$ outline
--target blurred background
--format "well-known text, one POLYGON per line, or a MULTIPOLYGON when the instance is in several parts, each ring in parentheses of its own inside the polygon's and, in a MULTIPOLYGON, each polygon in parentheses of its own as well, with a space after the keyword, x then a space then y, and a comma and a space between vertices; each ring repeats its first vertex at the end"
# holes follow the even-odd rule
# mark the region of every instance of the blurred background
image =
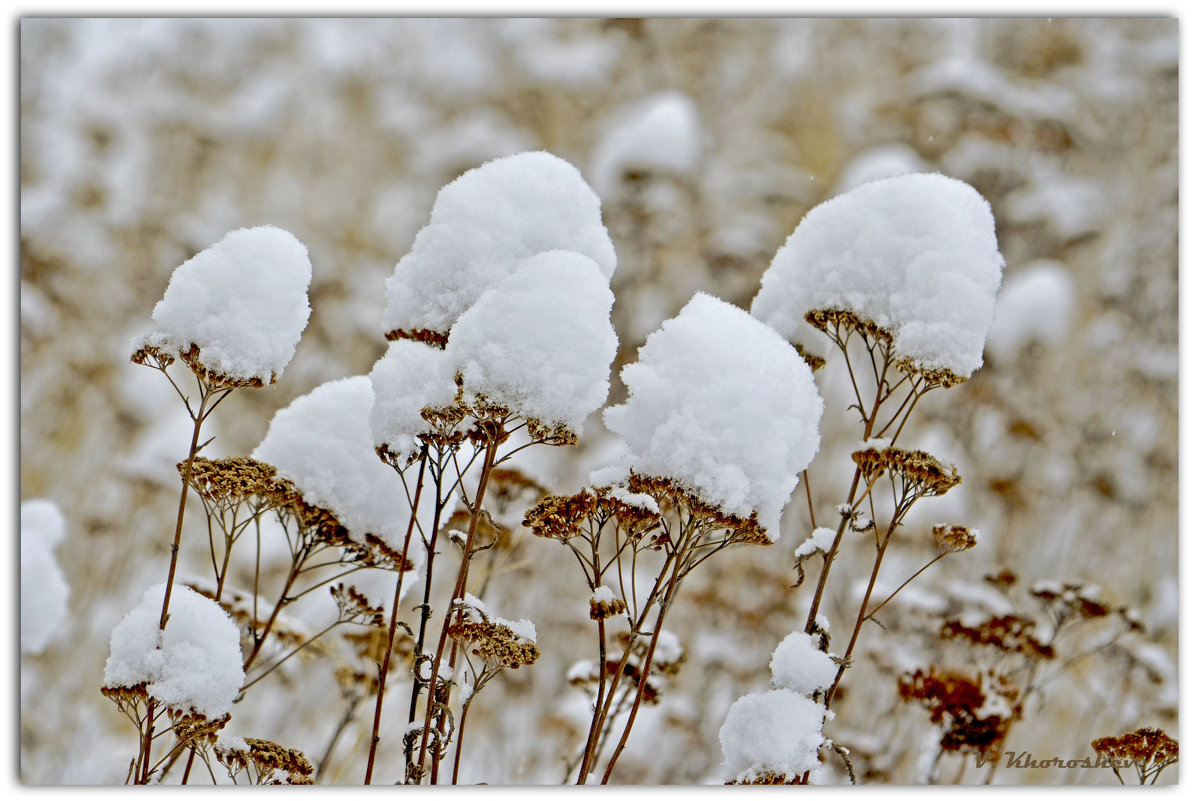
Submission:
MULTIPOLYGON (((929 525, 945 520, 980 528, 981 545, 931 568, 864 636, 829 735, 848 748, 864 781, 925 782, 940 734, 922 709, 899 701, 896 678, 907 670, 964 659, 930 642, 942 616, 1032 608, 1021 589, 1042 578, 1096 583, 1106 604, 1136 609, 1146 630, 1121 636, 1095 624, 1063 653, 1075 659, 1039 695, 1006 747, 1070 759, 1090 755, 1090 739, 1150 725, 1176 732, 1178 26, 1175 19, 23 19, 20 23, 20 498, 54 500, 68 521, 56 555, 71 587, 70 614, 49 646, 21 656, 21 780, 26 783, 120 784, 135 748, 135 730, 99 692, 111 629, 151 583, 163 581, 190 421, 160 374, 129 364, 129 340, 147 321, 175 266, 235 228, 273 223, 306 243, 314 266, 309 327, 278 385, 234 394, 215 416, 210 455, 247 455, 262 438, 273 412, 327 380, 368 372, 382 353, 383 282, 426 221, 439 187, 487 159, 542 148, 574 163, 599 195, 618 257, 614 314, 624 365, 651 332, 700 289, 747 308, 773 255, 810 207, 863 181, 908 171, 939 171, 970 183, 991 202, 1007 268, 984 367, 965 385, 927 395, 903 441, 956 463, 965 483, 918 515, 882 571, 891 589, 935 554, 929 525), (982 578, 1008 568, 1020 582, 1005 593, 982 578)), ((624 783, 718 783, 721 755, 716 733, 732 700, 767 685, 770 651, 803 621, 812 583, 794 590, 793 551, 810 530, 800 487, 775 547, 735 551, 686 584, 674 628, 688 654, 681 671, 638 724, 617 776, 624 783)), ((502 617, 533 619, 543 655, 536 665, 503 675, 470 713, 468 782, 557 783, 585 725, 587 699, 564 679, 570 662, 595 656, 585 588, 565 549, 514 530, 487 599, 502 617)), ((265 692, 235 730, 321 754, 340 715, 332 666, 316 657, 265 692)), ((828 405, 810 485, 822 515, 843 500, 860 431, 825 341, 805 343, 830 362, 818 376, 828 405)), ((520 468, 552 491, 576 491, 613 446, 595 415, 579 447, 531 456, 520 468)), ((869 563, 863 542, 848 543, 825 608, 845 637, 869 563)), ((358 783, 372 707, 341 739, 330 781, 358 783)), ((1118 783, 1109 770, 999 770, 997 783, 1118 783)), ((983 780, 954 761, 937 779, 983 780)), ((187 521, 197 541, 203 520, 196 505, 187 521)), ((396 753, 382 780, 401 775, 396 753)), ((838 761, 827 778, 848 781, 838 761)), ((625 396, 615 378, 610 404, 625 396)))

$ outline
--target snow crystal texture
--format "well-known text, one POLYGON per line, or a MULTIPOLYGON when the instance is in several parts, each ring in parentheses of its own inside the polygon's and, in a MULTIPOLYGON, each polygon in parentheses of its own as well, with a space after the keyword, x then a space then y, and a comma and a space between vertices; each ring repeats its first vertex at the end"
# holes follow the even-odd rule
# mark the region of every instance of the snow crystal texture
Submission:
POLYGON ((66 536, 66 521, 57 505, 49 500, 37 499, 21 502, 20 576, 21 600, 20 612, 22 652, 37 654, 45 650, 60 632, 67 618, 70 587, 53 551, 66 536))
POLYGON ((391 343, 385 354, 374 366, 369 375, 375 397, 370 416, 373 443, 377 446, 384 445, 400 460, 417 456, 422 447, 417 435, 429 431, 429 426, 420 413, 427 408, 444 408, 453 405, 456 391, 454 363, 441 348, 402 338, 391 343))
POLYGON ((267 383, 279 376, 293 356, 310 314, 307 292, 313 274, 306 247, 291 234, 274 226, 234 230, 214 245, 191 258, 175 269, 164 295, 151 315, 158 329, 133 345, 138 348, 148 344, 175 354, 188 350, 192 344, 200 347, 202 364, 213 372, 237 379, 259 379, 267 383))
POLYGON ((824 407, 808 366, 785 340, 749 314, 721 300, 699 293, 673 318, 647 339, 635 363, 625 366, 621 375, 630 392, 626 403, 605 410, 606 427, 626 440, 630 449, 628 468, 640 474, 669 478, 726 513, 747 518, 756 511, 760 524, 777 540, 780 513, 819 446, 819 421, 824 407))
POLYGON ((165 587, 163 583, 150 587, 139 602, 114 629, 111 636, 111 651, 105 667, 104 684, 109 687, 132 687, 145 682, 149 695, 173 710, 185 713, 192 710, 210 719, 218 719, 229 713, 244 680, 239 629, 225 611, 213 601, 182 585, 175 585, 172 591, 168 619, 164 632, 158 629, 165 587))
POLYGON ((818 649, 812 636, 801 631, 795 631, 786 637, 774 650, 770 664, 773 686, 788 689, 809 697, 817 691, 826 689, 833 683, 839 667, 828 654, 818 649))
POLYGON ((387 304, 383 319, 384 330, 430 330, 444 334, 484 292, 507 276, 527 257, 553 250, 572 250, 594 260, 608 281, 616 267, 615 251, 601 217, 600 200, 573 165, 549 153, 537 151, 496 159, 469 171, 441 189, 434 204, 429 222, 417 235, 409 253, 399 261, 386 284, 387 304))
POLYGON ((984 341, 993 319, 994 297, 1000 284, 1004 260, 998 250, 993 216, 988 202, 966 183, 938 174, 917 173, 873 181, 812 208, 777 253, 752 304, 752 313, 786 337, 792 337, 808 310, 845 308, 893 333, 895 351, 923 370, 944 369, 964 378, 981 366, 984 341))
POLYGON ((548 424, 561 424, 578 434, 586 417, 602 405, 608 394, 610 366, 617 352, 617 338, 609 318, 614 298, 598 265, 580 253, 559 250, 542 253, 523 260, 509 276, 483 294, 456 322, 445 350, 462 375, 465 393, 469 396, 481 395, 527 419, 534 418, 548 424))
POLYGON ((728 780, 747 781, 767 772, 773 772, 792 779, 819 767, 818 749, 822 742, 822 726, 825 714, 824 707, 790 689, 777 689, 762 693, 753 693, 738 699, 730 708, 719 733, 728 780))
POLYGON ((358 542, 368 533, 374 534, 400 552, 406 533, 409 515, 406 497, 393 470, 377 457, 369 421, 374 400, 372 384, 367 376, 356 376, 325 383, 278 411, 273 418, 265 437, 252 454, 253 458, 274 465, 280 475, 293 481, 307 502, 331 511, 358 542))

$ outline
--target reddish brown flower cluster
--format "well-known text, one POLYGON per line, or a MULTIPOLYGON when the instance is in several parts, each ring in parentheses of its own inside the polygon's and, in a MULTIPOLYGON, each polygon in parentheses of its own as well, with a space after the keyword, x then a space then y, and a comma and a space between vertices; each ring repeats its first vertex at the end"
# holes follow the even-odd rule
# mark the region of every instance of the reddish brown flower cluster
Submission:
POLYGON ((901 477, 906 485, 906 492, 918 496, 940 496, 961 483, 961 477, 954 466, 946 466, 932 455, 922 450, 909 450, 891 447, 882 448, 868 447, 854 452, 851 457, 861 470, 862 477, 870 484, 887 471, 901 477))
MULTIPOLYGON (((969 751, 984 756, 997 751, 1007 732, 1012 716, 998 712, 988 713, 983 710, 989 697, 980 681, 958 673, 938 673, 933 669, 926 672, 920 669, 911 675, 899 678, 899 692, 904 701, 917 701, 929 711, 931 721, 945 727, 939 744, 944 751, 969 751)), ((1006 707, 1018 698, 1018 690, 1004 677, 996 676, 991 679, 991 691, 996 700, 1007 702, 999 706, 1006 707)))
POLYGON ((1095 752, 1116 762, 1125 762, 1132 763, 1138 771, 1142 781, 1155 778, 1162 769, 1178 761, 1178 742, 1158 728, 1141 728, 1115 737, 1104 737, 1093 740, 1091 744, 1095 752))
POLYGON ((437 347, 441 349, 445 348, 448 338, 448 334, 428 329, 394 329, 385 334, 386 340, 391 342, 400 339, 407 339, 437 347))
POLYGON ((947 620, 940 631, 941 638, 965 640, 974 645, 992 647, 1002 651, 1022 654, 1029 657, 1052 659, 1055 655, 1053 647, 1038 640, 1031 633, 1035 626, 1035 622, 1015 615, 992 616, 975 627, 967 627, 958 620, 947 620))
MULTIPOLYGON (((297 488, 290 480, 279 477, 275 466, 247 457, 238 457, 222 459, 208 459, 204 457, 195 457, 191 462, 190 487, 204 499, 220 505, 234 506, 258 497, 268 507, 279 508, 295 502, 299 496, 297 488)), ((180 474, 185 474, 185 462, 177 465, 180 474)))

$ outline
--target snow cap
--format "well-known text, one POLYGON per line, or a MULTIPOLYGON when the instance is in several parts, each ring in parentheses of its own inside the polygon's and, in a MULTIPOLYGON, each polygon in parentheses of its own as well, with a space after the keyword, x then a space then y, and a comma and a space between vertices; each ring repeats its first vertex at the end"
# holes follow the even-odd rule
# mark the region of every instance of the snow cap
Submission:
MULTIPOLYGON (((355 540, 363 543, 365 534, 373 534, 400 552, 406 534, 410 513, 397 476, 377 455, 369 420, 374 400, 372 384, 367 376, 356 376, 322 384, 275 414, 265 437, 252 454, 252 458, 275 465, 279 475, 294 482, 307 502, 332 512, 355 540)), ((422 555, 419 549, 411 548, 406 557, 413 563, 422 555)))
POLYGON ((626 365, 621 374, 630 394, 625 404, 605 409, 606 427, 625 438, 630 449, 628 468, 638 474, 668 478, 728 514, 748 518, 754 513, 772 541, 777 539, 780 515, 798 481, 798 474, 807 467, 819 447, 818 425, 824 407, 809 369, 796 350, 770 328, 737 307, 700 292, 677 315, 648 337, 634 364, 626 365))
POLYGON ((421 449, 419 434, 429 432, 430 426, 420 413, 427 408, 444 409, 454 403, 456 388, 453 362, 443 349, 412 340, 401 339, 391 342, 384 356, 376 362, 369 376, 375 397, 369 418, 374 447, 385 446, 399 462, 417 456, 421 449))
POLYGON ((614 297, 597 263, 578 252, 556 250, 534 255, 519 262, 510 275, 484 293, 456 322, 445 352, 462 375, 465 396, 481 395, 527 419, 536 419, 550 426, 561 425, 578 435, 587 416, 604 404, 609 388, 609 371, 619 343, 609 318, 614 297))
POLYGON ((215 602, 182 585, 175 585, 172 591, 167 625, 163 632, 159 626, 165 583, 147 588, 141 600, 112 631, 110 655, 105 666, 104 687, 133 687, 144 682, 150 696, 173 710, 184 713, 193 711, 213 721, 228 715, 244 681, 239 629, 228 614, 215 602))
POLYGON ((754 693, 741 697, 730 707, 719 733, 727 780, 741 782, 757 780, 767 773, 774 773, 793 780, 819 767, 818 750, 823 741, 822 728, 826 712, 823 706, 790 689, 775 689, 762 693, 754 693))
POLYGON ((795 631, 787 636, 775 649, 770 665, 773 686, 788 689, 809 697, 817 691, 827 689, 835 679, 839 668, 831 656, 818 648, 813 637, 802 631, 795 631))
POLYGON ((311 313, 307 296, 312 270, 306 247, 288 232, 270 225, 234 231, 176 268, 162 299, 155 307, 152 318, 158 329, 133 341, 136 350, 148 345, 176 356, 187 351, 195 344, 200 348, 199 362, 210 372, 236 380, 269 383, 279 377, 291 359, 311 313))
POLYGON ((790 339, 809 310, 846 309, 892 333, 894 351, 922 370, 946 370, 964 379, 981 366, 983 347, 993 316, 995 294, 1000 284, 1004 259, 998 250, 993 216, 988 202, 966 183, 938 174, 915 173, 870 182, 814 207, 778 251, 753 302, 752 313, 790 339))
POLYGON ((612 243, 602 221, 600 200, 573 165, 551 154, 537 150, 493 160, 467 172, 441 189, 431 211, 430 222, 418 233, 409 253, 398 262, 392 275, 386 282, 386 308, 383 319, 384 331, 432 331, 445 336, 456 320, 488 289, 510 274, 526 257, 552 250, 573 250, 596 262, 607 283, 615 270, 616 260, 612 243))

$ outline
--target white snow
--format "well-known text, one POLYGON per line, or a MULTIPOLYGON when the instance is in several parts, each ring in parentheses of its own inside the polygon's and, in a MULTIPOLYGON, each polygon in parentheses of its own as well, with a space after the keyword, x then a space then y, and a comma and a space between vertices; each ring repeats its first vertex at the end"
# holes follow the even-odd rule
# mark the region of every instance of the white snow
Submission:
POLYGON ((383 357, 377 361, 369 375, 375 397, 369 417, 373 444, 386 445, 399 459, 416 456, 422 446, 416 436, 431 429, 420 413, 427 408, 444 408, 453 405, 456 390, 455 367, 441 348, 402 338, 391 343, 383 357))
POLYGON ((310 314, 307 296, 312 270, 306 247, 289 232, 270 226, 236 230, 176 268, 161 301, 156 305, 152 316, 158 330, 133 341, 134 349, 148 344, 176 355, 198 344, 202 364, 213 372, 237 379, 258 378, 267 383, 280 375, 292 357, 310 314))
POLYGON ((819 767, 818 750, 823 741, 822 728, 825 715, 824 707, 790 689, 776 689, 761 693, 753 693, 742 697, 733 703, 719 732, 727 779, 740 781, 754 778, 760 773, 772 771, 792 779, 819 767))
POLYGON ((600 200, 573 165, 549 153, 537 151, 496 159, 467 172, 441 189, 432 208, 430 222, 418 232, 410 252, 398 262, 386 285, 385 331, 425 329, 447 334, 458 317, 486 291, 511 273, 526 257, 552 250, 573 250, 597 263, 607 282, 616 268, 615 250, 600 215, 600 200))
POLYGON ((591 597, 591 601, 597 603, 610 603, 616 600, 616 595, 612 589, 605 585, 601 585, 596 588, 591 597))
POLYGON ((997 299, 993 324, 988 334, 987 349, 998 360, 1010 360, 1025 346, 1033 342, 1050 345, 1059 343, 1068 332, 1075 306, 1075 281, 1063 263, 1048 259, 1039 259, 1025 265, 1018 271, 1007 277, 997 299))
POLYGON ((559 423, 579 434, 585 418, 604 403, 609 389, 609 371, 617 349, 617 338, 609 318, 613 299, 605 276, 595 262, 580 253, 555 249, 521 260, 509 276, 483 293, 456 321, 446 347, 446 355, 462 375, 465 396, 483 395, 526 419, 533 418, 549 424, 559 423))
POLYGON ((801 631, 795 631, 782 640, 776 648, 770 663, 773 685, 778 688, 788 689, 809 697, 817 691, 825 689, 832 684, 838 671, 838 667, 829 654, 817 649, 814 637, 801 631))
MULTIPOLYGON (((400 552, 410 517, 407 499, 397 476, 376 454, 369 422, 374 398, 372 384, 366 375, 326 382, 274 414, 265 437, 252 454, 252 458, 274 465, 280 476, 294 481, 307 502, 331 511, 348 530, 353 539, 363 542, 365 533, 372 533, 400 552)), ((412 547, 408 555, 415 564, 422 552, 412 547)))
POLYGON ((981 365, 985 337, 993 318, 994 296, 1000 283, 1004 259, 999 252, 990 205, 968 184, 942 175, 918 173, 870 182, 813 208, 778 251, 753 302, 752 313, 787 337, 792 337, 807 312, 814 309, 848 309, 892 332, 895 351, 925 369, 946 369, 965 378, 981 365))
POLYGON ((112 631, 110 655, 105 666, 104 685, 110 687, 130 687, 146 682, 149 695, 171 709, 181 712, 192 710, 210 719, 218 719, 229 713, 244 680, 239 629, 219 604, 177 583, 172 590, 167 624, 164 633, 158 629, 165 586, 163 582, 147 589, 141 600, 112 631))
POLYGON ((517 637, 530 643, 536 643, 536 630, 533 622, 527 619, 509 620, 494 615, 480 599, 470 593, 465 593, 462 604, 466 609, 465 614, 474 621, 485 619, 495 625, 506 627, 517 637), (472 614, 472 610, 476 610, 476 614, 472 614))
POLYGON ((835 529, 824 527, 817 527, 804 542, 799 545, 794 554, 796 558, 809 556, 817 552, 826 553, 830 550, 832 544, 835 539, 835 529))
POLYGON ((604 126, 604 132, 595 146, 592 157, 592 185, 603 198, 610 201, 620 194, 622 176, 629 172, 653 172, 676 175, 688 175, 698 167, 702 148, 702 129, 697 106, 689 96, 676 90, 667 90, 650 95, 614 112, 604 126))
POLYGON ((655 514, 662 514, 656 499, 649 495, 642 493, 635 493, 628 491, 624 486, 612 486, 608 493, 610 497, 628 506, 644 509, 655 514))
POLYGON ((60 633, 67 619, 70 587, 54 553, 56 548, 66 536, 66 520, 56 503, 46 499, 35 499, 22 502, 20 509, 21 522, 20 545, 20 644, 22 653, 42 653, 60 633))
POLYGON ((670 478, 727 513, 748 518, 754 511, 772 539, 777 539, 780 514, 797 482, 799 473, 810 463, 820 445, 818 428, 823 406, 809 368, 788 343, 741 309, 700 292, 679 313, 648 338, 635 363, 625 367, 621 375, 630 393, 626 403, 606 409, 603 417, 609 430, 624 437, 629 446, 628 467, 639 474, 670 478))

